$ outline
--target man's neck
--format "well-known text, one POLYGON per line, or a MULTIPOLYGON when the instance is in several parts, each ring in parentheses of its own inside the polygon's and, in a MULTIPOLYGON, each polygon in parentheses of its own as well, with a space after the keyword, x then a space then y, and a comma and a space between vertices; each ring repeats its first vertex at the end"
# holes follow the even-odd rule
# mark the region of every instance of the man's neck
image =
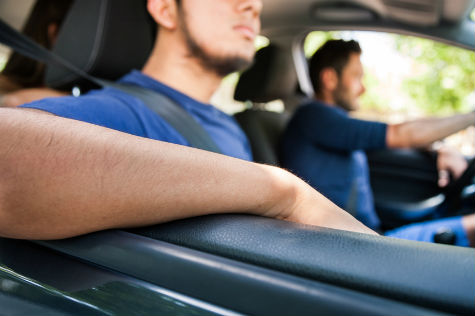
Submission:
POLYGON ((203 103, 208 103, 214 93, 221 83, 222 78, 213 72, 203 68, 199 61, 192 57, 180 46, 175 47, 169 44, 165 47, 161 47, 160 40, 157 44, 141 72, 203 103))
POLYGON ((314 99, 325 104, 329 106, 337 106, 331 94, 327 93, 317 93, 314 95, 314 99))

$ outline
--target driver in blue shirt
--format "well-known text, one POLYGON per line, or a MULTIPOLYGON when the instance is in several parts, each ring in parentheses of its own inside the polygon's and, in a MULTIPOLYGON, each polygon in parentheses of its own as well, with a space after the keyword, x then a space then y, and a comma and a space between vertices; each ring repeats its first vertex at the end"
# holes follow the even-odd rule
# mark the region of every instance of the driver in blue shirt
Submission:
MULTIPOLYGON (((314 100, 299 107, 289 123, 282 143, 281 158, 283 166, 297 174, 339 206, 347 210, 366 225, 375 230, 380 229, 380 221, 376 213, 369 179, 368 164, 365 150, 392 148, 426 147, 440 139, 475 124, 475 112, 442 118, 431 118, 412 121, 399 124, 388 124, 351 118, 347 113, 359 109, 358 99, 365 91, 362 81, 363 75, 363 67, 360 60, 361 49, 357 41, 329 40, 310 58, 309 71, 315 94, 314 100)), ((457 244, 466 246, 475 242, 475 214, 413 224, 386 232, 388 236, 414 240, 433 242, 435 234, 442 229, 451 229, 455 234, 457 244)), ((455 177, 460 176, 468 163, 460 156, 454 156, 445 152, 439 155, 440 178, 439 185, 447 185, 446 175, 450 172, 455 177)))

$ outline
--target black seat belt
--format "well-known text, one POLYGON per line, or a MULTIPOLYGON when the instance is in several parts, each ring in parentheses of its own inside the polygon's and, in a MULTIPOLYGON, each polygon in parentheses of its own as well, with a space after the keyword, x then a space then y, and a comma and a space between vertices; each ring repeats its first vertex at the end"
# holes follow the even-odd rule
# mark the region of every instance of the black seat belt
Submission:
POLYGON ((55 64, 71 71, 77 74, 95 84, 102 87, 110 87, 118 89, 140 99, 146 106, 156 113, 166 121, 184 137, 192 147, 218 153, 222 152, 204 129, 184 108, 168 97, 155 91, 138 86, 113 82, 94 77, 86 73, 58 55, 43 47, 11 27, 0 18, 0 42, 8 46, 17 52, 33 59, 49 64, 55 64))

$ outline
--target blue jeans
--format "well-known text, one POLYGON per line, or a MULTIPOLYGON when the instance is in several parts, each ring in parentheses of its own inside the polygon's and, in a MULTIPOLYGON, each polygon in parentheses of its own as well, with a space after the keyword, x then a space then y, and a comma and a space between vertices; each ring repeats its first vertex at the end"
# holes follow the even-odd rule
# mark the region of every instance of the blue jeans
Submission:
POLYGON ((385 236, 418 241, 434 242, 434 237, 440 230, 445 229, 451 230, 456 235, 456 245, 461 246, 469 246, 469 242, 462 224, 462 216, 455 217, 445 218, 435 220, 411 224, 407 225, 385 232, 385 236))

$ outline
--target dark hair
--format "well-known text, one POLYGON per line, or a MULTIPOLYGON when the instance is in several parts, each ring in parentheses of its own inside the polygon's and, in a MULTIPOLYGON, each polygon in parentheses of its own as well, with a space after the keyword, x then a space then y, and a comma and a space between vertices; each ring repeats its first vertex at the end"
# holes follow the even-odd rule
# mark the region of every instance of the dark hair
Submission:
POLYGON ((356 53, 360 54, 362 51, 358 42, 352 40, 348 41, 340 40, 329 40, 317 50, 310 60, 309 65, 309 72, 311 81, 315 92, 320 92, 321 87, 320 74, 322 70, 329 67, 335 69, 338 75, 341 75, 341 72, 348 62, 351 53, 356 53))
MULTIPOLYGON (((37 0, 29 16, 25 25, 21 32, 46 48, 51 49, 53 45, 48 35, 48 27, 53 23, 60 26, 72 2, 71 0, 37 0)), ((42 86, 44 83, 44 64, 43 64, 13 51, 1 74, 20 87, 29 87, 42 86)))

